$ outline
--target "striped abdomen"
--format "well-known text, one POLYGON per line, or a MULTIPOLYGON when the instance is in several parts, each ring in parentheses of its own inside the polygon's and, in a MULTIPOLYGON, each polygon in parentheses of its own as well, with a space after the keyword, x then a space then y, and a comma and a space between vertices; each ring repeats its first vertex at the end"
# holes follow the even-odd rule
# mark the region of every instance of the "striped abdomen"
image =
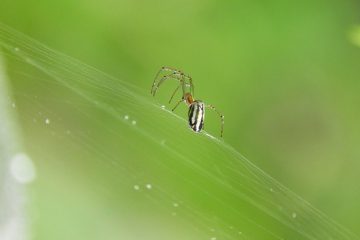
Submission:
POLYGON ((203 102, 199 101, 195 101, 191 103, 189 107, 188 117, 189 121, 189 125, 195 132, 199 132, 202 130, 204 122, 205 112, 205 106, 203 102))

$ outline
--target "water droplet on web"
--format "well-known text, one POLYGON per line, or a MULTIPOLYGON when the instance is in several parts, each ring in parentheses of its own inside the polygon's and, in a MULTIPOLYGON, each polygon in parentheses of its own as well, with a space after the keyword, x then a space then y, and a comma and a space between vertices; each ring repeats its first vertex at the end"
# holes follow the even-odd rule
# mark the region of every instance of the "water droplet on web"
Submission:
POLYGON ((297 216, 297 215, 294 211, 292 214, 292 218, 296 218, 297 216))
POLYGON ((173 203, 174 208, 175 207, 178 207, 180 205, 177 203, 173 203))
POLYGON ((216 237, 212 237, 211 240, 216 240, 217 238, 216 237))
POLYGON ((17 46, 16 48, 15 46, 14 51, 18 52, 20 50, 17 46))
POLYGON ((165 105, 162 105, 161 108, 164 109, 165 109, 165 105))
POLYGON ((124 117, 125 120, 128 120, 129 118, 128 114, 127 116, 126 114, 124 117))
POLYGON ((35 166, 34 165, 31 159, 26 154, 22 153, 18 153, 11 159, 10 168, 11 173, 14 178, 20 183, 28 183, 34 180, 36 176, 35 166))
POLYGON ((14 102, 10 105, 14 108, 16 108, 16 104, 14 102))
POLYGON ((146 184, 146 188, 150 190, 151 188, 152 190, 152 185, 150 184, 146 184))
POLYGON ((271 190, 269 191, 274 192, 274 189, 272 188, 269 189, 271 190))
POLYGON ((243 233, 240 231, 237 233, 240 235, 243 233))
POLYGON ((134 185, 134 190, 138 191, 139 189, 140 191, 140 186, 138 185, 134 185))
POLYGON ((45 119, 45 124, 49 125, 50 123, 50 119, 48 118, 45 119))
POLYGON ((137 122, 134 120, 133 119, 131 123, 133 124, 131 125, 136 125, 137 122))

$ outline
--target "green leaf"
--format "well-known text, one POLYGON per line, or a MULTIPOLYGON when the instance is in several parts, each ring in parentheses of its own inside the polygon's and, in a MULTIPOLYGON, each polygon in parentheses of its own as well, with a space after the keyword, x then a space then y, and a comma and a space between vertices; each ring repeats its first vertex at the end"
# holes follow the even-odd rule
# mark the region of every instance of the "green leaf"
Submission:
POLYGON ((38 211, 41 216, 33 230, 40 238, 51 239, 56 236, 60 239, 98 239, 100 235, 119 239, 358 239, 353 234, 335 222, 260 169, 223 140, 204 131, 198 135, 189 129, 184 115, 171 112, 150 95, 150 89, 141 89, 125 80, 120 80, 54 50, 4 25, 0 25, 0 44, 3 48, 9 64, 9 73, 13 82, 26 146, 39 171, 39 178, 32 188, 35 207, 30 207, 31 212, 38 211))

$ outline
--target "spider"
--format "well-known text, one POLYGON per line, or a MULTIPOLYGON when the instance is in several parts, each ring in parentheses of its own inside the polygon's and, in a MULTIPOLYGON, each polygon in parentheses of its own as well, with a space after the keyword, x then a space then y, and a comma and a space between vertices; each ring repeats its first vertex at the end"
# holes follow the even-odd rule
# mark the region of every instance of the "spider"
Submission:
POLYGON ((166 80, 173 79, 178 80, 179 84, 170 97, 169 104, 181 86, 182 90, 182 98, 180 99, 172 110, 173 112, 181 102, 185 102, 189 108, 188 113, 188 122, 191 129, 196 132, 200 132, 204 127, 205 109, 206 107, 211 109, 215 111, 219 116, 221 120, 221 129, 220 136, 222 137, 223 135, 224 117, 214 106, 207 104, 200 100, 196 100, 193 98, 194 92, 194 88, 193 83, 191 77, 180 70, 173 68, 164 66, 160 69, 156 75, 152 85, 151 93, 154 97, 158 89, 166 80), (158 76, 162 76, 160 80, 158 76))

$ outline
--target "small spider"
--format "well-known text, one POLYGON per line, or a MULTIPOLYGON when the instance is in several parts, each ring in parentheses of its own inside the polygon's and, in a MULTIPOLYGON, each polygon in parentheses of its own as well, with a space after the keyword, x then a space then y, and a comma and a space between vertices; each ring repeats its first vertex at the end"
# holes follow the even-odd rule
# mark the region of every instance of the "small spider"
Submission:
POLYGON ((192 79, 189 75, 185 74, 181 71, 170 67, 162 67, 157 73, 152 85, 151 93, 154 97, 158 89, 165 80, 174 79, 179 81, 180 83, 171 96, 169 104, 181 86, 183 92, 182 97, 172 110, 173 112, 181 102, 185 102, 189 108, 188 115, 188 119, 189 125, 192 130, 196 132, 200 132, 203 128, 204 124, 205 112, 205 108, 207 107, 213 110, 218 114, 221 119, 221 131, 220 136, 223 137, 224 116, 211 105, 206 105, 203 101, 199 100, 195 100, 193 97, 194 93, 194 88, 193 84, 192 79), (160 80, 158 76, 162 76, 160 80))

